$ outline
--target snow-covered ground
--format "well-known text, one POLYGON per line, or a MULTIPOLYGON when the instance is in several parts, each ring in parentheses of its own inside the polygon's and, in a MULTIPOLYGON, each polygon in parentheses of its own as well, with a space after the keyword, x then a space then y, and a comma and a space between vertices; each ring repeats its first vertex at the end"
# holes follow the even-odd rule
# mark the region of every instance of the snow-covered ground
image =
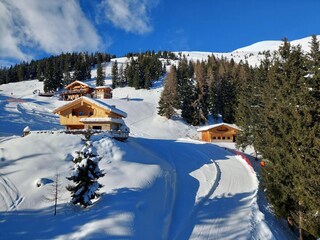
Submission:
MULTIPOLYGON (((206 52, 186 51, 182 51, 181 54, 186 56, 188 60, 206 60, 209 56, 213 55, 218 58, 225 58, 229 60, 233 59, 237 63, 241 62, 239 61, 245 62, 247 61, 249 65, 254 66, 259 66, 260 62, 264 59, 264 51, 270 51, 271 55, 273 52, 278 50, 282 43, 282 41, 278 40, 271 40, 269 41, 263 41, 252 44, 252 45, 237 49, 231 52, 222 53, 212 52, 206 52)), ((305 53, 310 51, 311 41, 311 37, 306 37, 306 38, 290 41, 291 46, 296 46, 300 45, 302 49, 305 53)), ((316 39, 320 39, 320 35, 318 35, 316 39)), ((176 54, 180 54, 177 51, 176 54)))
MULTIPOLYGON (((25 82, 0 85, 0 239, 292 239, 292 235, 286 227, 272 215, 262 193, 258 189, 259 182, 255 171, 241 158, 228 149, 234 149, 234 144, 218 145, 200 142, 195 128, 187 125, 181 119, 169 120, 157 115, 157 105, 162 89, 162 81, 156 82, 151 90, 135 90, 131 88, 118 88, 113 91, 114 99, 104 100, 129 114, 125 121, 131 131, 130 138, 125 142, 116 141, 101 134, 92 137, 95 149, 102 158, 99 165, 106 175, 99 181, 105 186, 101 189, 101 199, 89 209, 80 209, 69 204, 69 193, 65 190, 72 165, 72 157, 82 146, 81 136, 50 131, 62 129, 57 116, 51 113, 53 109, 66 103, 58 100, 57 96, 47 98, 34 95, 32 90, 44 88, 42 83, 34 80, 25 82), (58 172, 62 185, 57 216, 53 216, 53 203, 43 200, 52 190, 52 181, 58 172), (27 125, 33 130, 50 130, 39 133, 33 132, 25 137, 21 137, 22 131, 27 125)), ((108 84, 110 84, 111 63, 107 67, 108 84)), ((253 168, 259 170, 258 163, 253 168)), ((93 70, 92 77, 97 73, 93 70)))

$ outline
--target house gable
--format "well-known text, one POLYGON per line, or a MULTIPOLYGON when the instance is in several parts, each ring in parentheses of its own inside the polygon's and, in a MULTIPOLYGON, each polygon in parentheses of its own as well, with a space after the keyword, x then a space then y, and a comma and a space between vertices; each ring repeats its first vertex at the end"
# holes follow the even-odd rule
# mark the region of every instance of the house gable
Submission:
POLYGON ((87 84, 83 82, 77 80, 73 82, 66 86, 65 89, 71 90, 74 89, 79 89, 84 88, 82 89, 89 88, 91 87, 87 84))
POLYGON ((202 127, 196 131, 201 132, 202 137, 201 135, 202 140, 207 142, 218 141, 235 141, 237 133, 239 129, 237 126, 229 124, 223 123, 218 124, 210 125, 202 127))
POLYGON ((126 113, 114 107, 110 106, 103 102, 99 102, 86 97, 82 97, 77 99, 54 110, 53 112, 60 115, 60 124, 65 125, 68 129, 81 128, 94 127, 101 126, 102 131, 103 130, 117 129, 124 123, 117 120, 127 116, 126 113), (97 121, 97 119, 104 119, 104 121, 97 121), (106 121, 106 119, 112 119, 112 121, 106 121), (82 119, 87 119, 83 122, 82 119), (100 123, 100 125, 96 124, 100 123), (92 119, 92 121, 89 120, 92 119))

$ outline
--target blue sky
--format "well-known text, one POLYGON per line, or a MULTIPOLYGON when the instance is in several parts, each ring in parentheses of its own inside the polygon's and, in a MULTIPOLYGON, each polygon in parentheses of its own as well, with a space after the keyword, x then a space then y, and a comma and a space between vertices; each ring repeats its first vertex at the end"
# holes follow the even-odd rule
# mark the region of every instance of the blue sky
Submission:
POLYGON ((136 52, 148 50, 195 51, 227 52, 264 40, 280 40, 284 37, 294 40, 320 33, 320 0, 201 0, 197 1, 191 0, 91 0, 0 0, 0 67, 24 60, 38 59, 44 56, 69 51, 105 51, 121 56, 129 52, 136 52))

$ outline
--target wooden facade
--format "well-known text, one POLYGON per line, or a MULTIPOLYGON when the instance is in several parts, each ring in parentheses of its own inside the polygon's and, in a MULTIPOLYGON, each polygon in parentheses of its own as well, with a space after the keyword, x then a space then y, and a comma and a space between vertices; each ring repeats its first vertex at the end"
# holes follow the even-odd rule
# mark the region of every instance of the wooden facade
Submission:
POLYGON ((74 100, 83 96, 89 97, 93 97, 92 96, 94 89, 87 84, 86 84, 80 81, 75 81, 65 87, 66 91, 62 92, 61 95, 62 100, 67 101, 69 101, 74 100))
POLYGON ((206 142, 223 141, 235 142, 236 140, 236 136, 239 129, 239 128, 234 125, 223 123, 218 124, 210 125, 202 127, 196 131, 201 132, 201 140, 206 142))
POLYGON ((96 87, 95 90, 94 95, 95 93, 95 98, 101 99, 105 99, 112 98, 112 89, 110 87, 104 86, 100 86, 102 87, 96 87))
POLYGON ((94 87, 87 84, 83 82, 77 80, 65 87, 65 91, 63 91, 60 95, 62 100, 66 101, 70 101, 74 100, 83 96, 91 98, 95 98, 104 99, 112 98, 112 88, 111 88, 107 86, 94 87))
POLYGON ((53 112, 60 115, 60 125, 65 126, 67 130, 82 129, 93 129, 100 130, 115 131, 123 129, 126 127, 123 120, 127 115, 126 113, 118 109, 103 102, 89 98, 85 97, 81 97, 56 109, 53 112))

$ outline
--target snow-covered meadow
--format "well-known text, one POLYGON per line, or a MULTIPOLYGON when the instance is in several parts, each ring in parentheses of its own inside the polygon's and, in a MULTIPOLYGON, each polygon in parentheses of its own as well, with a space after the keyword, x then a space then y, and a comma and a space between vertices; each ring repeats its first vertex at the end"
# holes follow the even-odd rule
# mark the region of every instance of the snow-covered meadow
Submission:
MULTIPOLYGON (((257 175, 259 164, 253 161, 251 166, 242 158, 233 154, 234 144, 209 144, 198 141, 199 136, 195 128, 184 123, 181 119, 169 120, 157 114, 157 105, 162 89, 162 80, 157 81, 151 90, 135 90, 128 87, 114 89, 112 99, 104 100, 109 104, 113 105, 129 114, 125 121, 131 131, 129 139, 124 143, 109 138, 103 134, 94 135, 91 140, 101 159, 99 166, 106 175, 99 180, 103 185, 100 200, 87 209, 81 209, 70 204, 70 194, 64 187, 71 183, 66 179, 73 165, 72 158, 83 145, 80 135, 70 135, 57 131, 63 129, 59 124, 59 118, 51 112, 66 102, 58 101, 58 96, 47 98, 33 94, 34 90, 43 88, 42 83, 35 80, 25 82, 11 83, 0 87, 0 239, 292 239, 293 236, 283 222, 276 219, 272 214, 264 198, 263 191, 259 191, 259 183, 257 175), (57 215, 53 216, 53 203, 44 199, 52 190, 52 181, 58 172, 62 184, 57 215), (21 138, 22 131, 27 125, 31 128, 32 134, 21 138)), ((107 81, 110 85, 111 63, 106 65, 107 81)), ((200 58, 208 53, 189 53, 189 57, 200 58)), ((92 77, 97 73, 93 69, 92 77)), ((122 58, 117 62, 126 60, 122 58)))

